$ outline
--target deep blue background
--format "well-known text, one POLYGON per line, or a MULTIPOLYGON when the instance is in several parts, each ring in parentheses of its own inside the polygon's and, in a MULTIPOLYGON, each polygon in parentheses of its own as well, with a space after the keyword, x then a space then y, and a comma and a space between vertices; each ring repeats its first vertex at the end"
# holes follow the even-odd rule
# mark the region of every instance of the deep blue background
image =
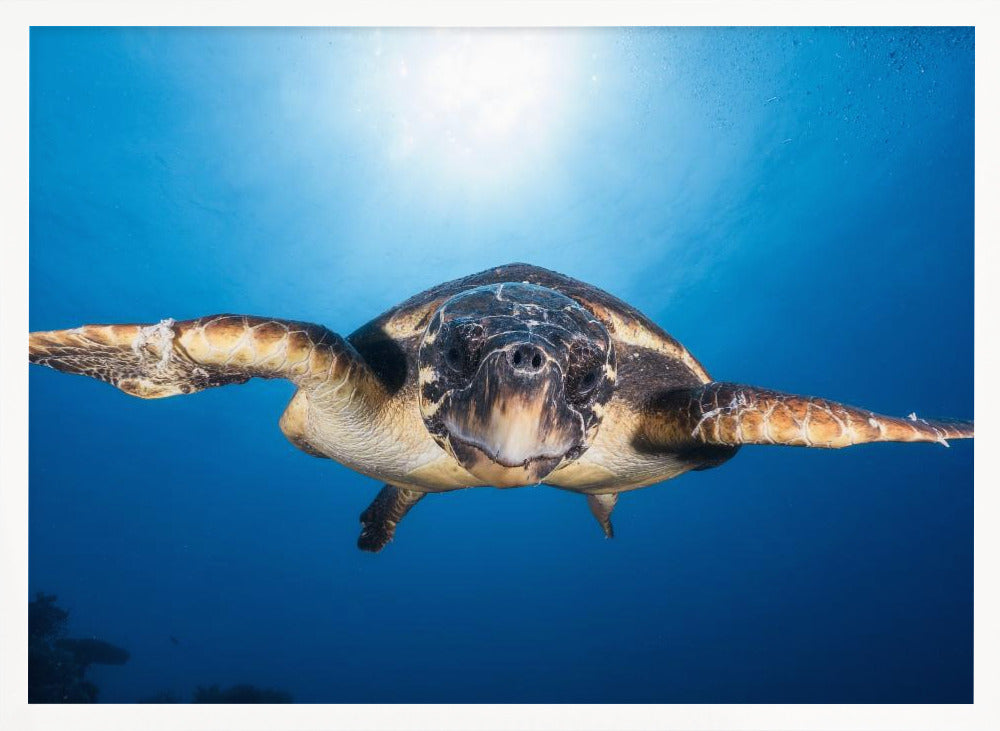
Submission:
MULTIPOLYGON (((867 29, 553 30, 537 40, 555 81, 504 134, 477 147, 467 164, 448 162, 447 114, 398 144, 421 100, 405 96, 402 62, 414 71, 451 35, 428 31, 34 29, 31 35, 31 328, 55 329, 91 322, 147 322, 229 311, 315 321, 344 333, 429 285, 513 260, 530 261, 594 283, 633 303, 686 344, 716 378, 832 397, 894 415, 973 417, 973 31, 966 29, 867 29)), ((127 666, 92 670, 104 701, 129 702, 167 689, 187 699, 198 684, 246 682, 290 690, 298 701, 759 702, 971 702, 973 638, 973 445, 873 445, 838 451, 748 447, 723 467, 622 496, 613 541, 603 540, 581 497, 552 489, 474 490, 429 498, 410 514, 392 545, 377 557, 356 551, 357 517, 380 485, 292 448, 276 427, 292 385, 261 381, 153 403, 130 398, 98 382, 31 368, 30 590, 57 593, 76 634, 101 636, 132 651, 127 666)))

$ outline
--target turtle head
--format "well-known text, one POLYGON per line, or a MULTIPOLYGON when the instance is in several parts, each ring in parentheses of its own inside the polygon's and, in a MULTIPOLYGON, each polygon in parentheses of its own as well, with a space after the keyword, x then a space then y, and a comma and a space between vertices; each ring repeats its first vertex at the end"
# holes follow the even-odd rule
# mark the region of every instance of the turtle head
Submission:
POLYGON ((482 482, 502 487, 538 484, 553 470, 579 457, 590 445, 599 427, 604 408, 614 389, 616 368, 613 343, 603 324, 575 301, 552 289, 524 283, 506 283, 465 290, 442 303, 428 323, 419 350, 420 408, 426 427, 439 445, 482 482))

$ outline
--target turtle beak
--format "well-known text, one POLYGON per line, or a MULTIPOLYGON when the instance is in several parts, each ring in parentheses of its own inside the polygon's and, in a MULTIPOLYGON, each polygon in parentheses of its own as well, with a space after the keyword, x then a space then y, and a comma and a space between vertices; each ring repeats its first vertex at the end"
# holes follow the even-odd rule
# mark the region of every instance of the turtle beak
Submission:
POLYGON ((556 360, 543 346, 530 342, 519 342, 492 352, 485 359, 468 388, 454 394, 443 418, 450 450, 464 468, 485 483, 502 487, 538 484, 561 463, 567 453, 584 442, 584 433, 580 418, 565 402, 562 372, 556 360))

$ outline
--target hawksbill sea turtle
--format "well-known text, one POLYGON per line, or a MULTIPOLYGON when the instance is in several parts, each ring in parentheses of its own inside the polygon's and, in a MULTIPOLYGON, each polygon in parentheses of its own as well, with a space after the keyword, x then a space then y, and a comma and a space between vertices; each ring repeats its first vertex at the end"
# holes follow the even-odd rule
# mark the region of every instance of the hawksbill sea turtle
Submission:
POLYGON ((610 517, 620 493, 723 464, 746 444, 836 448, 881 441, 947 443, 948 439, 973 438, 973 422, 890 417, 828 400, 712 380, 700 363, 677 341, 631 306, 595 287, 554 272, 526 264, 511 264, 438 285, 387 311, 345 338, 319 325, 244 315, 223 315, 154 324, 95 325, 29 334, 30 362, 100 379, 135 397, 159 398, 244 382, 253 377, 290 379, 298 388, 280 420, 280 428, 293 444, 309 454, 330 459, 387 484, 361 516, 360 549, 379 552, 393 537, 398 522, 426 494, 480 486, 512 487, 541 484, 581 493, 607 536, 613 535, 610 517))

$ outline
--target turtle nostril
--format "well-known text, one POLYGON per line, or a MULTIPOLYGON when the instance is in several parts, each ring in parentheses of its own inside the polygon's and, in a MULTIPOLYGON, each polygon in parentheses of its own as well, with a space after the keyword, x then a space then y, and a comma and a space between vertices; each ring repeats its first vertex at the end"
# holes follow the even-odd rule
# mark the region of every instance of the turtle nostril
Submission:
POLYGON ((529 373, 536 372, 540 370, 544 362, 544 358, 540 349, 531 345, 521 345, 512 350, 509 355, 509 361, 516 371, 529 373))

